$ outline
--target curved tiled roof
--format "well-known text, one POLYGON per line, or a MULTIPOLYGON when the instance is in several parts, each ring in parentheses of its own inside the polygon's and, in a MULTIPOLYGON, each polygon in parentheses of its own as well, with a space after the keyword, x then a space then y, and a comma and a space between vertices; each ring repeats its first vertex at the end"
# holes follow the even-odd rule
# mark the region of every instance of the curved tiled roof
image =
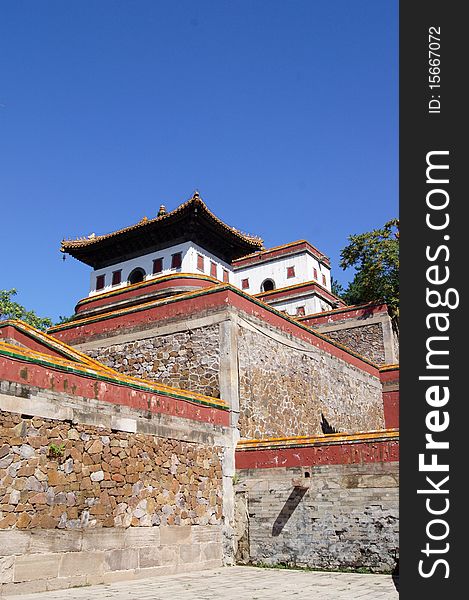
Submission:
POLYGON ((61 243, 61 252, 68 253, 85 262, 79 255, 79 251, 89 249, 89 250, 98 249, 103 243, 114 239, 119 242, 134 232, 138 232, 143 234, 149 231, 172 222, 179 216, 183 215, 189 208, 194 208, 196 212, 200 208, 205 215, 220 232, 228 235, 231 239, 231 243, 240 243, 244 249, 244 254, 262 249, 263 247, 263 240, 259 237, 244 233, 233 227, 226 224, 209 210, 197 191, 187 201, 178 206, 175 210, 162 214, 152 219, 144 217, 137 223, 113 232, 101 235, 92 234, 87 237, 83 237, 76 239, 64 239, 61 243))

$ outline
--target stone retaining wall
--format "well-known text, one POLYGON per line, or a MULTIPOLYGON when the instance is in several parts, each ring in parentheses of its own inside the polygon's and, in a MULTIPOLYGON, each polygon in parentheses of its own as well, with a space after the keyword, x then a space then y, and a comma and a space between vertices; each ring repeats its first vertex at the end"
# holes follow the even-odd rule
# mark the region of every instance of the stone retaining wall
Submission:
POLYGON ((308 467, 242 470, 238 472, 237 497, 238 531, 238 560, 254 564, 285 565, 328 569, 365 567, 377 572, 391 572, 395 569, 399 551, 398 530, 398 462, 381 463, 327 465, 308 467))
POLYGON ((362 355, 379 365, 383 364, 386 362, 382 328, 381 322, 376 324, 364 325, 360 327, 356 327, 349 329, 343 329, 335 331, 331 330, 324 332, 329 338, 352 349, 362 355))
POLYGON ((0 530, 0 595, 35 592, 155 576, 204 569, 216 568, 222 565, 222 538, 220 526, 161 526, 157 527, 101 528, 78 530, 39 529, 29 530, 0 530))
POLYGON ((330 426, 342 432, 364 431, 384 428, 384 419, 381 385, 378 379, 313 346, 301 348, 286 336, 275 338, 271 332, 254 331, 241 325, 238 331, 240 430, 242 438, 282 437, 321 434, 322 414, 330 426))
POLYGON ((143 339, 93 348, 86 351, 89 356, 124 374, 158 382, 165 385, 200 393, 214 397, 220 397, 219 373, 220 357, 219 325, 215 324, 202 328, 194 329, 163 335, 154 335, 143 339))
POLYGON ((222 564, 222 529, 223 499, 222 446, 110 429, 91 425, 24 415, 0 411, 0 579, 4 592, 49 589, 151 574, 155 572, 218 566, 222 564))

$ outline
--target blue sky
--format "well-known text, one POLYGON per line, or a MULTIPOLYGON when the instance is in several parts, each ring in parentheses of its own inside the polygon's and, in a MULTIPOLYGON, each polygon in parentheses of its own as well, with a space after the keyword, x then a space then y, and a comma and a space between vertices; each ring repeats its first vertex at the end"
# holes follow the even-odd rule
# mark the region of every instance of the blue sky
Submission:
POLYGON ((45 1, 3 0, 0 6, 0 190, 3 217, 0 240, 0 289, 18 288, 18 302, 52 319, 72 314, 76 301, 88 293, 90 268, 69 257, 64 262, 59 251, 61 238, 106 233, 156 215, 161 202, 171 211, 198 189, 211 210, 230 225, 264 238, 266 247, 306 238, 331 258, 334 277, 345 284, 352 276, 338 268, 339 257, 349 235, 378 227, 398 213, 398 0, 236 0, 155 0, 45 1))

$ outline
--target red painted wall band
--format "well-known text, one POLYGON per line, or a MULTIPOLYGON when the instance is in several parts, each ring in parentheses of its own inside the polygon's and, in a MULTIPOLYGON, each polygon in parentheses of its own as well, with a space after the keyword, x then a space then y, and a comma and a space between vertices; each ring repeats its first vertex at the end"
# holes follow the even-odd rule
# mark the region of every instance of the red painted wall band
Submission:
POLYGON ((393 440, 391 441, 379 441, 302 447, 290 448, 282 448, 251 450, 237 450, 235 455, 236 459, 236 469, 254 469, 288 467, 310 467, 323 465, 356 464, 379 462, 395 462, 399 460, 399 441, 393 440))
POLYGON ((96 337, 104 337, 118 331, 122 333, 131 330, 149 326, 153 323, 177 318, 181 319, 198 313, 233 306, 270 324, 283 331, 307 342, 374 376, 379 377, 378 368, 315 334, 278 314, 269 310, 245 297, 237 294, 229 289, 223 288, 218 291, 187 298, 183 298, 163 304, 158 304, 141 310, 113 315, 108 318, 74 325, 68 328, 50 332, 53 336, 68 344, 78 344, 93 340, 96 337))
POLYGON ((113 404, 127 406, 138 410, 149 411, 156 414, 161 413, 223 426, 229 426, 229 412, 212 407, 192 403, 188 400, 174 398, 130 388, 71 373, 66 373, 47 367, 0 356, 0 379, 69 395, 93 399, 113 404))

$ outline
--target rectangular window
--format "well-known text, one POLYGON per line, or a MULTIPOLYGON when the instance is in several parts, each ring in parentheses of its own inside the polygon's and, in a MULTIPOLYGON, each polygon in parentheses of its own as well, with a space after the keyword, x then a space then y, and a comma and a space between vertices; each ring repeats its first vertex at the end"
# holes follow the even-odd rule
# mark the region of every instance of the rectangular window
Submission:
POLYGON ((318 277, 317 269, 315 268, 313 268, 314 279, 317 281, 318 277))
POLYGON ((200 271, 204 272, 204 258, 202 255, 198 254, 197 257, 197 269, 200 271))
POLYGON ((96 290, 100 290, 104 289, 105 285, 105 276, 103 273, 102 275, 98 275, 96 278, 96 290))
POLYGON ((241 283, 242 289, 248 289, 249 287, 249 280, 247 277, 246 279, 242 279, 241 283))
POLYGON ((113 286, 118 285, 121 283, 121 276, 122 270, 117 270, 112 273, 112 284, 113 286))
POLYGON ((291 267, 287 267, 287 278, 291 278, 295 277, 295 267, 293 266, 289 266, 291 267))
POLYGON ((216 263, 212 262, 210 264, 210 273, 211 277, 216 278, 217 278, 217 267, 216 263))
POLYGON ((305 314, 305 308, 304 306, 300 306, 298 307, 296 312, 297 316, 304 316, 305 314))
POLYGON ((153 260, 153 269, 152 273, 155 274, 161 273, 163 270, 163 258, 158 258, 153 260))
POLYGON ((229 283, 229 273, 225 268, 223 271, 223 282, 228 283, 229 283))
POLYGON ((177 269, 181 268, 182 262, 182 253, 180 252, 172 255, 171 265, 171 269, 177 269))
POLYGON ((326 285, 326 277, 323 273, 322 275, 322 282, 325 287, 326 285))

